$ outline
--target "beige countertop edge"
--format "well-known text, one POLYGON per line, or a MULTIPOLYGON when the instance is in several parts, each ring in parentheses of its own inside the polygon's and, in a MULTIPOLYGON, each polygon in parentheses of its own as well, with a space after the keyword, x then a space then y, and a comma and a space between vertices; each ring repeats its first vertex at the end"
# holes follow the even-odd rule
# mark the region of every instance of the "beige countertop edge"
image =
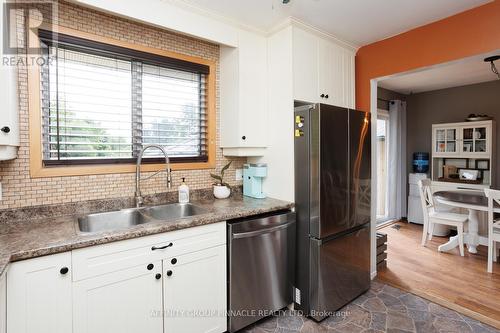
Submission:
MULTIPOLYGON (((233 209, 230 207, 219 208, 209 213, 188 218, 180 219, 175 221, 163 222, 154 222, 128 229, 118 230, 112 232, 94 233, 81 233, 76 230, 75 216, 67 216, 50 219, 53 220, 60 220, 59 225, 67 229, 68 237, 52 241, 48 240, 37 246, 29 247, 29 241, 19 249, 9 248, 8 243, 6 251, 2 251, 2 245, 0 245, 0 279, 6 271, 9 263, 22 260, 70 251, 76 249, 104 244, 117 241, 124 240, 177 230, 215 223, 233 219, 293 208, 293 203, 270 198, 266 199, 248 199, 252 201, 258 200, 257 203, 269 202, 268 206, 260 207, 236 207, 233 209), (73 227, 73 232, 68 230, 73 227)), ((43 222, 37 222, 36 228, 35 232, 43 232, 44 227, 43 222)), ((2 237, 7 237, 10 235, 5 233, 2 237)), ((207 207, 210 204, 204 203, 203 206, 207 207)), ((49 224, 45 227, 49 230, 49 224)), ((23 227, 27 227, 27 222, 23 227)), ((16 237, 15 233, 11 236, 16 237)))

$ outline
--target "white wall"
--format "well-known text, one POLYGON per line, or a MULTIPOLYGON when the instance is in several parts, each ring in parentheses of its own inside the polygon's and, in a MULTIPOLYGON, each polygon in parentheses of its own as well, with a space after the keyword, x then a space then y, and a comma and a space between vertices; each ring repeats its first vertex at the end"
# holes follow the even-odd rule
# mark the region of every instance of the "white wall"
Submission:
POLYGON ((292 27, 290 26, 268 37, 268 74, 269 92, 268 139, 268 147, 264 156, 257 158, 249 158, 249 163, 268 163, 268 174, 263 183, 265 193, 270 197, 291 201, 294 201, 294 148, 293 125, 293 88, 292 65, 292 27))
POLYGON ((154 0, 71 0, 81 5, 88 6, 117 15, 178 32, 215 43, 234 47, 238 45, 238 33, 236 28, 209 16, 182 8, 166 1, 154 0))

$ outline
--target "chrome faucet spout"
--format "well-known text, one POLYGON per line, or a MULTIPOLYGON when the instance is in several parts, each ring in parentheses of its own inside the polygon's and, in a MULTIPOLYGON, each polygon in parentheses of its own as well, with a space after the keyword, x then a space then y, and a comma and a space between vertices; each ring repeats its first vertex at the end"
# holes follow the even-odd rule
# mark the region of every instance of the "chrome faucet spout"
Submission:
MULTIPOLYGON (((143 199, 140 188, 141 177, 140 176, 140 169, 144 153, 147 149, 154 148, 161 150, 165 157, 166 166, 167 188, 170 189, 172 185, 171 184, 171 174, 170 163, 168 154, 163 146, 155 144, 151 144, 149 145, 145 145, 138 154, 136 166, 135 191, 135 197, 136 207, 139 207, 143 205, 143 199)), ((147 178, 149 178, 157 174, 159 171, 158 172, 147 178)))

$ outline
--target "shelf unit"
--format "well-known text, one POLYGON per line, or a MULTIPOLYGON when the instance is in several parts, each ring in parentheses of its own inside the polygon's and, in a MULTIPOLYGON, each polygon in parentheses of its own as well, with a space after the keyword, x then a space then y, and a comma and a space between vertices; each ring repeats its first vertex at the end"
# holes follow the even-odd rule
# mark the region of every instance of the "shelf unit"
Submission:
POLYGON ((486 121, 434 124, 432 126, 432 150, 431 172, 432 180, 436 182, 443 176, 443 165, 453 165, 460 169, 481 169, 482 181, 480 184, 472 184, 460 182, 445 181, 447 182, 438 181, 441 183, 462 188, 480 189, 494 185, 494 180, 495 160, 495 121, 490 120, 486 121))

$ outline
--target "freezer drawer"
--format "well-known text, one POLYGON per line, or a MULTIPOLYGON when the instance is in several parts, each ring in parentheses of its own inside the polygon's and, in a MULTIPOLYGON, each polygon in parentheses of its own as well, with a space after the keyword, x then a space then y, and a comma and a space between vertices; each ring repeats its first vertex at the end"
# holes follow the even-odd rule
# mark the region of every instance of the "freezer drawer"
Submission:
POLYGON ((234 332, 253 323, 262 318, 269 315, 293 302, 293 293, 295 262, 295 213, 286 212, 281 214, 261 217, 256 219, 245 220, 228 225, 228 258, 229 269, 228 308, 229 332, 234 332))
POLYGON ((365 225, 352 232, 326 241, 312 238, 310 242, 311 257, 310 316, 317 320, 320 320, 341 308, 369 289, 370 283, 370 225, 365 225))

